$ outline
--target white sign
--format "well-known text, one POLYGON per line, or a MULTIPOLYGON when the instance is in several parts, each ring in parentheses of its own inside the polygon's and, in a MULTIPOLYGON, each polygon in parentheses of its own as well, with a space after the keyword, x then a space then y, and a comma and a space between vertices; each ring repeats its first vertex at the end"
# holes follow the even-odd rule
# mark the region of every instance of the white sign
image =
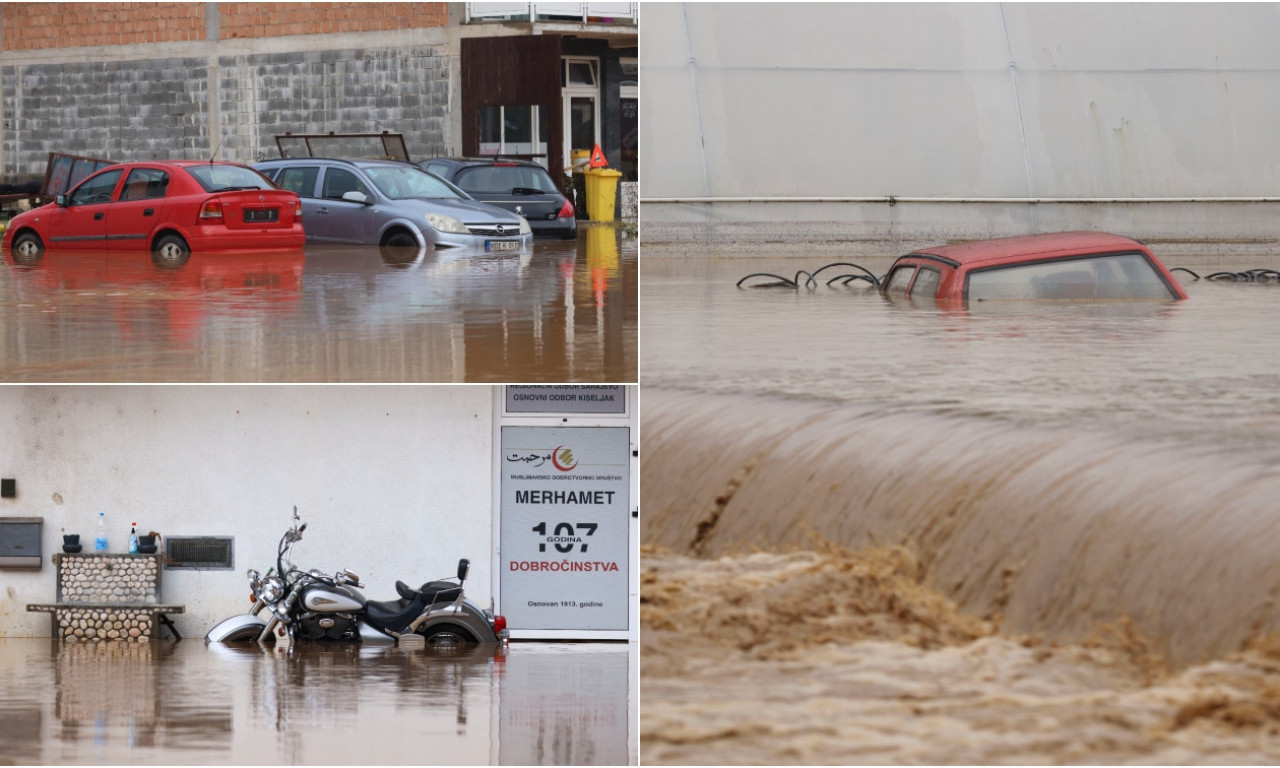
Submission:
POLYGON ((626 385, 507 385, 505 389, 505 407, 508 414, 624 414, 626 407, 626 385))
POLYGON ((628 631, 629 625, 630 432, 629 427, 555 427, 507 426, 501 427, 501 607, 511 629, 628 631))

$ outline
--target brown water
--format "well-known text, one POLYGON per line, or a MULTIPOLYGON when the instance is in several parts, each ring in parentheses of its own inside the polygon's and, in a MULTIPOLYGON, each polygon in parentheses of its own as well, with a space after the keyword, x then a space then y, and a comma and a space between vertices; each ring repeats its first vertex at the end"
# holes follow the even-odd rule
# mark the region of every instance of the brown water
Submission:
MULTIPOLYGON (((955 311, 891 302, 863 289, 737 290, 736 278, 763 269, 789 274, 824 261, 645 259, 643 288, 643 540, 647 546, 642 623, 645 692, 641 736, 645 762, 963 763, 972 762, 1275 762, 1280 710, 1275 644, 1280 536, 1280 338, 1271 330, 1280 305, 1280 287, 1186 282, 1188 302, 1152 304, 1010 304, 955 311)), ((1258 257, 1232 268, 1276 266, 1276 257, 1258 257)))
POLYGON ((355 644, 329 644, 282 653, 254 648, 230 649, 197 641, 58 645, 45 638, 0 640, 0 764, 312 764, 526 764, 579 765, 636 763, 634 655, 626 644, 513 644, 505 656, 486 651, 450 657, 389 647, 363 648, 355 644))
POLYGON ((35 265, 18 265, 5 253, 0 273, 0 382, 629 382, 637 377, 637 249, 635 239, 612 227, 590 226, 574 241, 535 241, 533 254, 459 258, 445 253, 385 255, 376 248, 308 248, 305 252, 256 255, 195 255, 179 268, 159 268, 146 253, 48 253, 35 265))

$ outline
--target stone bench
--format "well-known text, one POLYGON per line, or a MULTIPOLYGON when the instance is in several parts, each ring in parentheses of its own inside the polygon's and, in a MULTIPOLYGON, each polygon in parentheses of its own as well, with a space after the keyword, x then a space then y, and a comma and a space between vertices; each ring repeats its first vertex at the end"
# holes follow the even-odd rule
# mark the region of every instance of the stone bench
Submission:
POLYGON ((161 555, 59 554, 52 555, 57 571, 56 603, 26 605, 27 611, 51 613, 54 636, 64 640, 97 642, 107 640, 146 642, 157 637, 156 621, 164 623, 177 639, 181 638, 167 614, 184 612, 184 606, 160 603, 161 555))

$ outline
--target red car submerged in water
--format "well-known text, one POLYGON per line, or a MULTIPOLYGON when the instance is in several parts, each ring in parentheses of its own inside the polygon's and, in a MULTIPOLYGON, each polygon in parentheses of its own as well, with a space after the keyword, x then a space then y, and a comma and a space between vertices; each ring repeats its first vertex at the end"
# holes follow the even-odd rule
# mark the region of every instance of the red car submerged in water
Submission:
POLYGON ((1092 231, 1082 231, 1004 238, 925 248, 897 258, 883 282, 884 294, 951 302, 1040 299, 1089 300, 1124 299, 1184 299, 1188 297, 1171 273, 1142 243, 1125 237, 1092 231))
POLYGON ((193 252, 246 251, 301 249, 306 238, 301 221, 301 201, 295 193, 279 188, 253 169, 239 164, 202 161, 125 162, 98 170, 56 201, 15 216, 4 233, 3 246, 19 262, 32 263, 50 249, 151 251, 160 262, 180 263, 193 252))

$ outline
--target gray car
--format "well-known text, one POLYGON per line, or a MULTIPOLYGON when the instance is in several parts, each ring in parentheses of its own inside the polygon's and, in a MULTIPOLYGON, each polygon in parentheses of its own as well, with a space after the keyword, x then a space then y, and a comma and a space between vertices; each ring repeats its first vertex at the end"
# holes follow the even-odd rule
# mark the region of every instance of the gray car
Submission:
POLYGON ((286 189, 296 192, 301 198, 307 243, 365 244, 396 248, 459 249, 472 253, 526 252, 531 249, 533 236, 527 220, 513 213, 475 200, 455 186, 409 163, 379 160, 345 160, 306 157, 257 162, 253 167, 286 189))

